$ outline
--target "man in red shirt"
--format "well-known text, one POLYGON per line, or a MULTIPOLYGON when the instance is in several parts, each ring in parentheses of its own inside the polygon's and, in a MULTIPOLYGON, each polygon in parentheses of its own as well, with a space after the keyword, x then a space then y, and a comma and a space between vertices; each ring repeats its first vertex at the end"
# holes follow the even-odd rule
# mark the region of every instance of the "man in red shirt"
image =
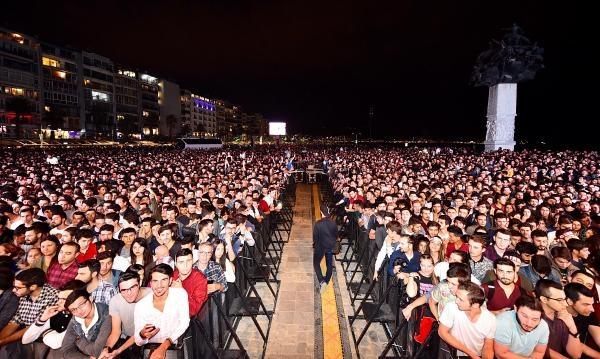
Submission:
POLYGON ((80 229, 76 231, 75 236, 76 240, 80 247, 80 249, 76 259, 78 263, 82 263, 90 259, 95 259, 97 254, 96 244, 92 242, 94 236, 91 229, 80 229))
POLYGON ((188 294, 189 310, 190 317, 197 315, 207 298, 207 280, 203 273, 193 267, 193 254, 191 250, 187 248, 179 250, 176 257, 176 268, 173 277, 172 287, 183 287, 188 294))
POLYGON ((449 242, 446 249, 445 257, 448 258, 453 251, 458 250, 464 251, 465 253, 469 253, 469 247, 468 243, 467 243, 462 240, 462 231, 459 227, 455 226, 449 226, 447 230, 449 235, 449 242))
POLYGON ((522 291, 519 285, 519 278, 515 270, 515 265, 509 258, 499 258, 494 263, 494 271, 497 278, 492 282, 482 285, 486 295, 487 301, 486 300, 487 309, 496 314, 513 309, 517 299, 522 295, 527 294, 522 291))
POLYGON ((47 282, 53 287, 57 289, 62 287, 63 285, 76 277, 78 272, 78 266, 76 258, 80 250, 79 244, 75 242, 67 242, 62 244, 58 256, 58 260, 49 267, 47 273, 47 282))

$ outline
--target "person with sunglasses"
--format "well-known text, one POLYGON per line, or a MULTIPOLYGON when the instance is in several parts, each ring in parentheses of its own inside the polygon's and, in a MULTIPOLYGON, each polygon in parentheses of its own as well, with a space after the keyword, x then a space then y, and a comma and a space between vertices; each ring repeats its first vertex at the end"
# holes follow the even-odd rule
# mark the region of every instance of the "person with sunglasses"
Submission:
POLYGON ((90 298, 90 294, 84 289, 79 289, 72 292, 67 298, 65 302, 65 306, 73 315, 73 316, 67 328, 63 341, 61 351, 65 359, 87 357, 98 358, 102 352, 111 330, 111 319, 108 306, 102 303, 93 303, 90 298))

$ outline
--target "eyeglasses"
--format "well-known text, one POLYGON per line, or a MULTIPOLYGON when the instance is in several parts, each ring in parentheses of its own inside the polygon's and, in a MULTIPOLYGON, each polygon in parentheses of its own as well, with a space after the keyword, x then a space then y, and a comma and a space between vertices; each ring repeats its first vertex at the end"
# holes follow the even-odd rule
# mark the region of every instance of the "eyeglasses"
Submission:
POLYGON ((25 286, 21 287, 17 286, 13 286, 14 289, 18 291, 19 290, 28 288, 25 286))
POLYGON ((139 287, 139 284, 135 284, 131 286, 132 287, 120 289, 120 292, 124 292, 126 293, 130 292, 136 288, 139 287))
POLYGON ((82 302, 77 306, 73 306, 70 308, 68 309, 72 312, 75 312, 80 310, 90 302, 87 300, 85 300, 82 302))

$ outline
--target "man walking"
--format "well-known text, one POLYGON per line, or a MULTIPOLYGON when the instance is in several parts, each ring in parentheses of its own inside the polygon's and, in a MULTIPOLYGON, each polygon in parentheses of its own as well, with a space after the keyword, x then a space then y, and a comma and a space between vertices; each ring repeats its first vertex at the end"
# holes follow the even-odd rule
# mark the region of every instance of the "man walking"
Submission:
POLYGON ((330 217, 329 211, 326 205, 322 204, 320 208, 322 219, 316 222, 313 229, 313 245, 314 249, 313 258, 313 264, 316 275, 319 282, 321 292, 325 290, 332 276, 333 262, 333 249, 335 246, 338 236, 338 231, 336 223, 330 217), (320 264, 323 258, 325 257, 327 267, 325 277, 323 276, 320 264))

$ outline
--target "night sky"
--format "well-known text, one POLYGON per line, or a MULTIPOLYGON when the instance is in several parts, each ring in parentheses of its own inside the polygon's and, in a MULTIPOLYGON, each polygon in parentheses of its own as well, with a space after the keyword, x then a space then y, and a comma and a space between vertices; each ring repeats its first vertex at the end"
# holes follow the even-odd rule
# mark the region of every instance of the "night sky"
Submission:
POLYGON ((360 132, 365 136, 369 134, 369 105, 374 106, 373 136, 424 137, 440 139, 484 139, 487 89, 470 87, 469 78, 477 55, 487 48, 491 38, 500 39, 505 30, 515 22, 523 28, 525 35, 545 49, 545 67, 534 80, 520 84, 518 90, 517 140, 542 141, 558 143, 595 143, 600 126, 595 109, 597 81, 591 79, 597 44, 593 29, 597 21, 590 2, 506 1, 379 1, 341 2, 280 0, 276 1, 48 1, 2 1, 0 25, 38 37, 42 40, 102 54, 117 62, 178 82, 181 86, 210 97, 223 98, 240 105, 248 112, 261 112, 270 120, 286 121, 292 133, 333 134, 360 132))

